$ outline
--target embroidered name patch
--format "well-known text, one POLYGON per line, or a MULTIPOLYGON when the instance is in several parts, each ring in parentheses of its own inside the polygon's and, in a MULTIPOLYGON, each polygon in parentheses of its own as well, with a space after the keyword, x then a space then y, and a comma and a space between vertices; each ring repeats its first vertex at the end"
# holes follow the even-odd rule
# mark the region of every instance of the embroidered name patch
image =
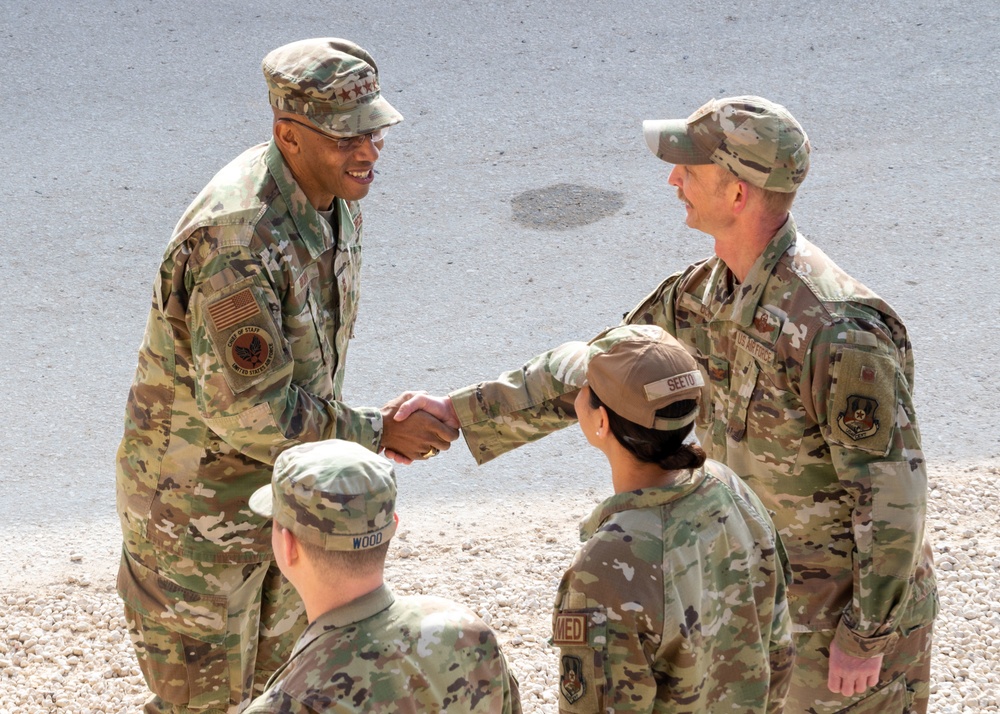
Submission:
POLYGON ((235 330, 227 341, 227 352, 229 359, 229 366, 234 372, 245 377, 255 376, 265 371, 270 365, 273 359, 273 351, 270 337, 264 329, 256 326, 247 326, 235 330))
POLYGON ((571 613, 558 613, 555 621, 552 642, 554 646, 576 646, 588 644, 587 629, 588 618, 587 614, 571 613))
POLYGON ((760 362, 770 364, 774 362, 776 356, 774 350, 769 349, 752 338, 744 332, 737 332, 735 337, 736 345, 748 353, 760 362))
POLYGON ((654 401, 678 392, 703 387, 704 381, 701 371, 695 370, 644 385, 644 390, 648 401, 654 401))
POLYGON ((251 318, 261 312, 250 288, 246 288, 234 294, 215 302, 208 306, 207 310, 217 330, 221 331, 244 320, 251 318))

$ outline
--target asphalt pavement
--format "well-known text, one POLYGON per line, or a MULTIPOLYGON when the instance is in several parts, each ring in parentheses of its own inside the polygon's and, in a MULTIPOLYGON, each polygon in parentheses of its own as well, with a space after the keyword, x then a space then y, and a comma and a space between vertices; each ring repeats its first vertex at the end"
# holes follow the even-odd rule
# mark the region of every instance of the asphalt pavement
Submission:
MULTIPOLYGON (((710 253, 711 239, 683 225, 683 210, 666 181, 669 167, 650 154, 641 137, 642 119, 684 117, 711 97, 757 93, 786 105, 805 126, 814 147, 812 169, 793 210, 801 229, 846 269, 891 302, 909 325, 917 362, 916 403, 929 462, 957 462, 999 458, 997 362, 1000 295, 993 276, 1000 209, 1000 7, 995 0, 806 3, 788 0, 739 2, 395 0, 368 4, 184 0, 79 2, 0 0, 0 65, 3 69, 0 195, 0 311, 3 337, 0 341, 0 510, 13 533, 33 535, 53 525, 107 529, 114 520, 114 456, 159 258, 184 207, 217 170, 245 148, 268 139, 270 113, 259 62, 269 49, 299 38, 330 35, 353 39, 375 55, 384 93, 406 118, 389 136, 365 210, 364 296, 348 362, 345 400, 377 407, 404 389, 449 390, 499 373, 564 340, 585 339, 613 323, 669 274, 710 253)), ((606 482, 603 465, 572 429, 479 468, 459 442, 450 453, 400 472, 401 498, 418 507, 540 498, 558 503, 606 482)))

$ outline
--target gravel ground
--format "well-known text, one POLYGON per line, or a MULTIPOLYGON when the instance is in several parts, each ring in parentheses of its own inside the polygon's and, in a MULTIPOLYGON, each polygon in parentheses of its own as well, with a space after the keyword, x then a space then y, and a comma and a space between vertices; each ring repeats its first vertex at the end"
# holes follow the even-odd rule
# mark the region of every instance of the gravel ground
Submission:
MULTIPOLYGON (((555 714, 557 685, 555 651, 545 643, 549 634, 549 604, 559 578, 576 550, 576 523, 604 494, 591 488, 575 500, 576 509, 554 517, 551 503, 520 504, 501 508, 486 503, 438 517, 402 512, 400 530, 391 551, 387 579, 398 594, 431 593, 456 599, 469 605, 497 630, 520 681, 526 714, 555 714)), ((83 555, 73 555, 64 568, 64 576, 53 584, 0 591, 0 628, 6 635, 0 643, 0 714, 32 714, 38 712, 135 712, 146 694, 124 627, 108 564, 88 566, 83 555)), ((1000 461, 931 469, 929 524, 939 570, 942 612, 936 626, 931 712, 942 714, 1000 712, 1000 548, 994 524, 1000 508, 1000 461)))

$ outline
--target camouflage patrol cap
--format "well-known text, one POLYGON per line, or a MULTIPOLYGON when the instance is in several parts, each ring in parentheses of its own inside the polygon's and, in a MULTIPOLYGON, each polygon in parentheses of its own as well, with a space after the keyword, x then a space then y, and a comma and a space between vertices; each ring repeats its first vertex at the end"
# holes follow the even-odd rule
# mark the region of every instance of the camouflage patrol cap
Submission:
POLYGON ((643 121, 644 137, 651 151, 662 160, 682 165, 715 163, 748 183, 763 189, 784 193, 794 192, 808 173, 810 145, 804 130, 785 107, 756 96, 740 96, 709 101, 686 119, 643 121))
POLYGON ((651 325, 623 325, 606 331, 589 343, 568 343, 559 349, 566 349, 563 382, 577 386, 588 385, 606 406, 623 418, 647 428, 666 431, 676 430, 693 422, 698 412, 697 405, 688 413, 676 418, 658 417, 655 412, 673 403, 684 400, 699 402, 705 382, 696 362, 683 345, 661 328, 651 325))
POLYGON ((337 38, 315 38, 290 43, 268 53, 261 64, 268 88, 270 104, 280 110, 303 116, 320 130, 334 136, 345 137, 366 134, 401 122, 404 117, 381 96, 377 66, 371 56, 362 48, 350 41, 337 38))
POLYGON ((394 508, 396 494, 395 476, 391 462, 356 443, 340 440, 328 440, 295 446, 281 453, 275 462, 272 483, 259 489, 250 497, 249 507, 259 515, 273 519, 302 541, 330 550, 360 550, 372 548, 388 541, 397 529, 394 508))

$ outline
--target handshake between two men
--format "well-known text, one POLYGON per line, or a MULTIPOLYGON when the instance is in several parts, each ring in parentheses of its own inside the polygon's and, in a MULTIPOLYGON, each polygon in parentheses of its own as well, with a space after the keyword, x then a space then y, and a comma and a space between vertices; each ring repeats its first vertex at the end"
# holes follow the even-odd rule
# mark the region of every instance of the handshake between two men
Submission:
POLYGON ((417 460, 426 460, 449 448, 451 443, 459 437, 459 422, 458 417, 448 397, 436 397, 421 391, 406 391, 382 407, 383 427, 382 445, 384 456, 399 464, 408 465, 417 460))

